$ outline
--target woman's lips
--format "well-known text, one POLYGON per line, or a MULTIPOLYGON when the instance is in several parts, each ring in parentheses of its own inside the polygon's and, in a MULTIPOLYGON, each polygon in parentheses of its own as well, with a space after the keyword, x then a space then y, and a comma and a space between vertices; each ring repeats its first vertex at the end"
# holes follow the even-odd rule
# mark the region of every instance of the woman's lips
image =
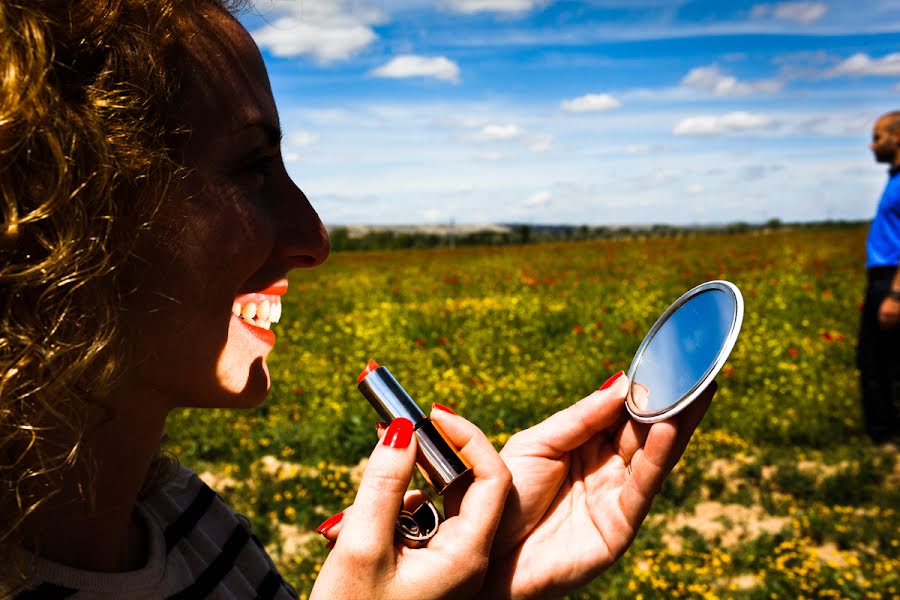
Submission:
POLYGON ((270 295, 283 296, 287 292, 288 286, 288 279, 282 279, 269 286, 269 287, 257 293, 266 295, 270 295))
POLYGON ((281 315, 281 298, 286 292, 289 284, 285 278, 260 291, 240 295, 235 298, 232 308, 232 313, 254 336, 271 345, 275 343, 275 335, 270 329, 271 324, 279 322, 281 315))
POLYGON ((252 335, 270 346, 274 346, 276 338, 275 333, 269 329, 257 326, 239 317, 233 317, 252 334, 252 335))

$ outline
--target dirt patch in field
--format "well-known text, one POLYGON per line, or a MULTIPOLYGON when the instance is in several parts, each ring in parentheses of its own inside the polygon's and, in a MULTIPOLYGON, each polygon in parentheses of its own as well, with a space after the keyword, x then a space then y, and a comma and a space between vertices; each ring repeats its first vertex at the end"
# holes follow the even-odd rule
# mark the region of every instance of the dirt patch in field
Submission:
POLYGON ((309 552, 305 549, 312 540, 320 540, 324 546, 325 540, 316 532, 296 525, 284 524, 279 524, 277 529, 281 545, 281 555, 285 557, 304 556, 309 552))
POLYGON ((683 539, 678 532, 684 528, 689 528, 695 531, 708 541, 725 548, 732 548, 740 544, 754 539, 765 533, 774 535, 789 523, 789 518, 769 515, 759 506, 748 506, 707 501, 698 504, 693 513, 659 516, 658 523, 664 526, 663 541, 674 552, 682 551, 683 539))
POLYGON ((746 455, 736 455, 734 457, 710 460, 705 474, 709 478, 719 478, 725 481, 724 493, 736 493, 740 488, 740 486, 746 483, 747 479, 741 475, 742 469, 748 465, 757 461, 754 458, 746 455))
POLYGON ((226 491, 230 488, 237 488, 239 485, 237 481, 231 477, 213 472, 208 470, 198 474, 199 478, 210 487, 218 492, 222 492, 226 491))

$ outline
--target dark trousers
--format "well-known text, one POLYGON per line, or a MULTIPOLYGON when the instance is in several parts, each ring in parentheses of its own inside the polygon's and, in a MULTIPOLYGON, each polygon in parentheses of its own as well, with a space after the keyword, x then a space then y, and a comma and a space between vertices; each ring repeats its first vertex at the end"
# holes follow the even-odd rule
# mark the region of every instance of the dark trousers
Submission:
POLYGON ((863 414, 866 432, 874 442, 879 443, 898 436, 898 408, 900 404, 900 328, 882 330, 878 322, 879 307, 889 291, 896 269, 881 267, 868 270, 868 281, 862 315, 857 353, 857 366, 860 371, 863 414))

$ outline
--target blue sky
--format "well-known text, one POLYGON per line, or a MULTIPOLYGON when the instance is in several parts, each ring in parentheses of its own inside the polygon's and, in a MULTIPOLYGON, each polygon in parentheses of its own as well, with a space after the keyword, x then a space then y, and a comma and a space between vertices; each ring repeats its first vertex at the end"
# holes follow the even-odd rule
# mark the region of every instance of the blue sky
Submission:
POLYGON ((875 117, 900 107, 900 5, 896 0, 764 2, 653 0, 434 0, 258 0, 255 11, 241 17, 264 54, 285 133, 284 151, 290 173, 309 197, 327 225, 506 222, 596 224, 697 223, 871 217, 886 177, 886 166, 875 164, 867 147, 875 117))

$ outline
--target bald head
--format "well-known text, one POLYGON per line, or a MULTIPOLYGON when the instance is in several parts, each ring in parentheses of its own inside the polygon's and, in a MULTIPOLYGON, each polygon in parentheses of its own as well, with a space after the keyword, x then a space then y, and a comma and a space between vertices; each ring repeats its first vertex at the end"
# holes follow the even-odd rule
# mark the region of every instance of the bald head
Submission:
POLYGON ((894 169, 900 166, 900 111, 893 111, 880 116, 873 129, 872 142, 870 146, 876 161, 889 164, 894 169))
POLYGON ((886 131, 892 132, 892 133, 900 131, 900 110, 899 110, 886 113, 879 117, 878 122, 884 124, 886 131))

